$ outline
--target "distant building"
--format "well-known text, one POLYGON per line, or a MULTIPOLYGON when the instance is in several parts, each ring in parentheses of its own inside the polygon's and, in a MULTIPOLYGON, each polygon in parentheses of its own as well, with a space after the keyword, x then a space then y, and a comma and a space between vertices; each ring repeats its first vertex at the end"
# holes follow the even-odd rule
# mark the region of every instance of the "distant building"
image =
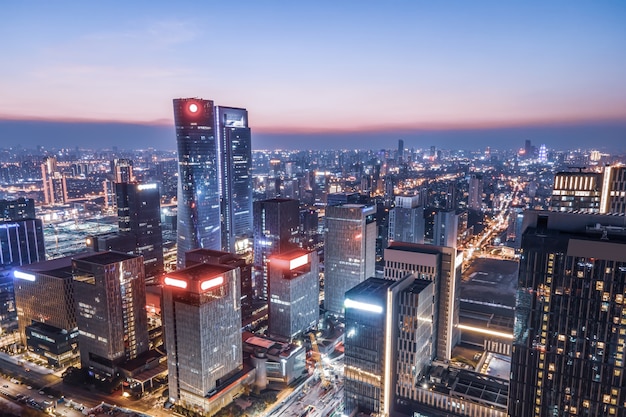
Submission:
POLYGON ((539 416, 626 416, 626 398, 624 356, 626 328, 626 311, 623 306, 626 293, 626 227, 622 216, 525 211, 524 228, 517 300, 508 415, 512 417, 539 416))
POLYGON ((468 208, 473 210, 478 211, 482 210, 483 196, 482 198, 483 190, 483 175, 474 173, 470 175, 469 182, 468 208))
POLYGON ((317 253, 298 249, 271 256, 269 264, 269 322, 268 333, 271 338, 290 342, 299 335, 315 326, 319 318, 319 270, 317 253))
POLYGON ((44 203, 48 205, 63 204, 68 201, 66 176, 57 169, 57 159, 53 156, 47 156, 41 165, 42 185, 44 196, 44 203))
POLYGON ((0 221, 12 221, 30 219, 35 219, 35 208, 33 199, 23 198, 19 198, 15 200, 0 200, 0 221))
POLYGON ((397 241, 415 243, 424 243, 425 224, 424 217, 424 209, 419 203, 419 196, 408 197, 398 196, 395 199, 395 207, 389 211, 389 221, 388 238, 389 242, 397 241))
POLYGON ((170 399, 190 409, 213 413, 233 399, 225 400, 223 396, 230 392, 228 386, 238 378, 243 376, 240 297, 239 292, 239 268, 235 266, 208 264, 203 263, 167 274, 164 279, 162 312, 165 332, 166 348, 168 353, 169 393, 170 399))
POLYGON ((100 252, 72 260, 72 271, 74 283, 74 295, 77 307, 77 323, 79 331, 79 340, 81 363, 82 368, 91 370, 104 376, 110 377, 115 375, 123 364, 148 351, 148 324, 147 319, 144 266, 141 257, 115 252, 100 252))
POLYGON ((129 183, 135 181, 133 170, 133 160, 127 159, 119 158, 121 159, 116 159, 111 162, 113 175, 113 179, 115 183, 129 183))
POLYGON ((268 280, 268 267, 267 262, 270 256, 294 247, 296 242, 299 228, 299 200, 277 198, 254 202, 254 248, 255 290, 259 299, 268 300, 267 284, 268 280))
POLYGON ((325 217, 326 230, 324 252, 325 252, 324 305, 327 312, 337 315, 343 315, 343 303, 345 292, 375 274, 376 224, 374 217, 376 213, 376 206, 346 204, 344 205, 327 207, 325 217))

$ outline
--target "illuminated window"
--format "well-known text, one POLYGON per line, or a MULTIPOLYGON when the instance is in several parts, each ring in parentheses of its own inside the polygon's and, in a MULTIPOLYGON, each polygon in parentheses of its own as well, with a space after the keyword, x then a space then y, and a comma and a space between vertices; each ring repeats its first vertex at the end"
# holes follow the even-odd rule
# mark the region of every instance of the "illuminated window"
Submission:
POLYGON ((596 290, 601 291, 603 291, 603 281, 597 281, 596 284, 596 290))

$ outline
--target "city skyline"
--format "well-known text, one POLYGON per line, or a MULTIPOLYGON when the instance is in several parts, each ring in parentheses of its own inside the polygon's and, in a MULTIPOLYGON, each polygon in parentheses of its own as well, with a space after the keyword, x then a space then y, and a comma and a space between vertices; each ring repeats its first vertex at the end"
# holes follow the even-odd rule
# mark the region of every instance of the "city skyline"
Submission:
POLYGON ((447 147, 470 141, 485 146, 517 147, 526 138, 553 148, 592 141, 599 147, 619 146, 626 133, 626 89, 620 76, 626 71, 626 30, 623 25, 626 8, 620 3, 586 4, 529 2, 519 5, 480 2, 465 10, 454 5, 401 2, 385 9, 374 3, 296 5, 287 3, 220 5, 174 5, 158 2, 147 8, 140 4, 91 5, 82 9, 22 3, 1 6, 8 18, 0 33, 13 42, 0 45, 0 52, 10 58, 0 71, 0 137, 3 143, 65 147, 98 143, 125 144, 139 132, 138 146, 174 149, 170 100, 174 97, 210 97, 223 105, 248 108, 254 148, 324 148, 362 144, 365 138, 374 148, 403 138, 408 148, 442 142, 447 147))

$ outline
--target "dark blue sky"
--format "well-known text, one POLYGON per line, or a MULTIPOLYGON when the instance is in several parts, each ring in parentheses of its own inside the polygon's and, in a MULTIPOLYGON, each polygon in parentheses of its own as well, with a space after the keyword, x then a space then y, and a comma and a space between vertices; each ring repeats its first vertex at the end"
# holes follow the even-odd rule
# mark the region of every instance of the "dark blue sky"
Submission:
MULTIPOLYGON (((319 133, 315 134, 281 133, 256 133, 252 127, 253 149, 369 149, 396 148, 398 139, 403 139, 406 147, 424 148, 432 145, 446 149, 481 149, 489 146, 495 149, 520 149, 528 138, 535 145, 545 144, 552 149, 590 148, 614 152, 626 152, 626 123, 605 123, 506 128, 453 130, 387 131, 360 133, 319 133)), ((117 146, 121 149, 137 149, 151 147, 163 150, 174 150, 176 146, 173 126, 158 126, 116 123, 75 123, 32 121, 0 121, 0 135, 2 146, 14 146, 33 147, 41 145, 47 148, 80 147, 99 148, 117 146)))

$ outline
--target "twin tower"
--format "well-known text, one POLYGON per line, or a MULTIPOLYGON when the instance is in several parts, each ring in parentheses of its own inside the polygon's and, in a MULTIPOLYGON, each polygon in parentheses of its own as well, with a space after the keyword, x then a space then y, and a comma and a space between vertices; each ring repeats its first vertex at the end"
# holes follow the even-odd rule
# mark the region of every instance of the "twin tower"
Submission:
POLYGON ((185 252, 199 248, 235 252, 252 232, 252 177, 251 134, 248 125, 248 111, 241 108, 215 106, 213 101, 196 98, 182 98, 173 100, 179 163, 178 200, 178 242, 177 262, 179 268, 183 266, 185 252))

